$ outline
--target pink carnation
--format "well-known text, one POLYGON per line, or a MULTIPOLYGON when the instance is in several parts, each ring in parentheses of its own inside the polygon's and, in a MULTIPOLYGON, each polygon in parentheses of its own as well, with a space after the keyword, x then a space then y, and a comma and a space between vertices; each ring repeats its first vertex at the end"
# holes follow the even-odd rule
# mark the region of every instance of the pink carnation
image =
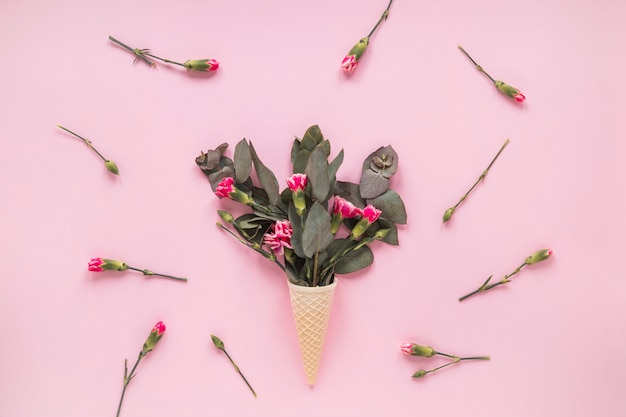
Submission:
POLYGON ((89 261, 88 266, 88 270, 94 272, 101 272, 104 270, 101 266, 104 264, 104 260, 101 258, 94 258, 89 261))
POLYGON ((207 65, 209 65, 208 71, 216 71, 219 67, 220 63, 216 60, 214 59, 210 59, 207 61, 207 65))
POLYGON ((295 191, 304 190, 307 184, 307 178, 306 174, 299 173, 295 173, 291 177, 287 179, 287 184, 290 189, 295 192, 295 191))
POLYGON ((230 193, 234 191, 234 179, 231 177, 225 177, 221 181, 216 188, 215 193, 218 197, 223 198, 227 197, 226 198, 230 197, 230 193))
POLYGON ((278 221, 273 225, 274 233, 266 233, 264 237, 263 242, 269 246, 276 255, 282 255, 284 252, 284 247, 292 248, 291 244, 292 228, 291 223, 287 220, 282 221, 278 221))
POLYGON ((365 207, 362 211, 362 216, 370 223, 374 223, 380 216, 382 212, 382 211, 377 209, 377 208, 370 204, 365 207))
POLYGON ((413 346, 416 344, 412 343, 406 343, 401 345, 401 351, 406 354, 408 355, 412 355, 413 351, 413 346))
POLYGON ((343 60, 341 64, 342 68, 347 74, 351 74, 356 68, 358 64, 358 62, 355 55, 347 55, 343 60))
POLYGON ((157 332, 157 336, 160 336, 165 332, 166 328, 166 327, 162 321, 160 321, 153 327, 152 332, 157 332))
POLYGON ((519 102, 523 102, 525 100, 525 96, 520 92, 519 92, 513 96, 514 99, 519 102))
POLYGON ((333 214, 340 214, 344 218, 353 218, 357 216, 362 214, 361 210, 346 199, 339 196, 335 196, 333 210, 333 214))

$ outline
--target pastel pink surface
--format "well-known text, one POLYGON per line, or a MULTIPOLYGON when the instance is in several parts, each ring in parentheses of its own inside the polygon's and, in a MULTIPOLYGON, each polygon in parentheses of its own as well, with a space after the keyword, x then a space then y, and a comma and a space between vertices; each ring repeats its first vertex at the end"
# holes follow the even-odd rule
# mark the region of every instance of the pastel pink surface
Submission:
POLYGON ((0 417, 113 416, 121 393, 124 358, 134 361, 151 326, 162 319, 168 327, 157 347, 143 360, 127 392, 121 416, 375 416, 414 413, 425 416, 622 416, 624 411, 626 330, 626 280, 623 273, 626 154, 623 98, 626 94, 624 51, 626 3, 614 1, 440 2, 395 2, 352 75, 344 74, 340 65, 347 51, 374 26, 387 1, 178 1, 7 1, 0 5, 1 98, 0 231, 0 417), (247 138, 282 182, 290 175, 289 152, 293 138, 318 123, 336 152, 346 152, 339 179, 358 182, 362 160, 375 148, 391 144, 400 156, 400 168, 391 185, 406 202, 409 222, 400 228, 400 247, 374 245, 375 262, 369 269, 340 278, 316 387, 306 385, 284 276, 278 268, 216 229, 217 209, 239 210, 238 204, 217 198, 193 161, 200 151, 247 138), (438 364, 438 360, 405 356, 399 349, 407 341, 462 355, 492 355, 489 362, 464 363, 416 381, 410 375, 438 364), (202 75, 164 64, 153 70, 107 39, 108 35, 174 60, 215 58, 220 70, 202 75), (535 250, 550 247, 556 252, 552 259, 524 270, 510 284, 461 303, 456 298, 474 289, 488 276, 502 277, 535 250), (188 283, 145 277, 135 272, 87 272, 87 262, 94 257, 121 259, 133 266, 190 278, 188 283), (490 74, 520 89, 527 98, 522 104, 501 95, 456 48, 461 43, 490 74), (444 226, 440 219, 477 178, 507 137, 512 140, 488 175, 444 226), (54 125, 61 124, 92 140, 97 149, 119 166, 120 177, 109 174, 95 154, 54 125), (209 334, 219 336, 259 395, 255 399, 220 351, 214 348, 209 334))

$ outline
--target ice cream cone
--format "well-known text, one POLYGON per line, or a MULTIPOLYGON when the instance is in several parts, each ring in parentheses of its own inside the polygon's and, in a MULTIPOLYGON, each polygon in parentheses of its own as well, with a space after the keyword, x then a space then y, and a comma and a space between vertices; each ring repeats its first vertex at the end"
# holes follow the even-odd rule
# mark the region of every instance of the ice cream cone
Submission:
POLYGON ((336 285, 336 279, 331 285, 319 287, 303 287, 288 282, 292 306, 305 372, 310 385, 314 385, 320 361, 327 329, 336 285))

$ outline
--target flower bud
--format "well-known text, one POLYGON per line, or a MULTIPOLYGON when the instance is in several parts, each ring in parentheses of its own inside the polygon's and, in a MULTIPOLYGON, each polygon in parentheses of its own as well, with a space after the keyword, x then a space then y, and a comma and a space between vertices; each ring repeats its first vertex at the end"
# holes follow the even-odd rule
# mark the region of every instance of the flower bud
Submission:
POLYGON ((110 160, 106 160, 105 162, 105 166, 108 171, 116 175, 119 175, 119 170, 115 163, 114 162, 110 160))
POLYGON ((431 357, 435 355, 436 351, 431 347, 419 345, 414 343, 406 343, 400 346, 403 353, 413 356, 431 357))
POLYGON ((347 74, 351 74, 356 68, 359 60, 363 54, 366 50, 369 43, 369 39, 370 38, 366 37, 359 40, 359 42, 354 45, 343 60, 341 64, 342 68, 347 74))
POLYGON ((219 62, 214 59, 203 59, 199 60, 190 60, 186 61, 183 65, 188 71, 193 70, 205 72, 212 71, 216 71, 219 67, 219 62))
POLYGON ((385 238, 391 230, 392 229, 387 228, 385 229, 378 229, 374 235, 374 239, 379 240, 381 240, 385 238))
POLYGON ((448 209, 447 209, 444 214, 443 217, 443 223, 446 223, 452 216, 456 208, 452 207, 448 209))
POLYGON ((298 215, 302 216, 306 209, 306 202, 304 193, 307 183, 307 178, 306 174, 298 173, 294 173, 291 177, 287 179, 287 186, 291 189, 292 193, 292 199, 298 215))
POLYGON ((234 223, 234 218, 232 214, 226 211, 222 210, 217 210, 218 213, 222 220, 227 223, 232 224, 234 223))
POLYGON ((531 265, 545 260, 549 258, 553 253, 552 249, 543 249, 536 252, 531 255, 525 260, 525 264, 527 265, 531 265))
POLYGON ((128 266, 123 262, 115 260, 99 258, 92 258, 88 264, 88 270, 94 272, 101 272, 105 270, 124 271, 128 269, 128 266))
POLYGON ((235 179, 231 177, 224 177, 217 186, 215 192, 216 195, 221 198, 227 197, 235 201, 237 201, 250 206, 254 204, 254 199, 244 192, 240 190, 234 186, 235 179))
POLYGON ((499 91, 500 91, 509 97, 514 99, 519 102, 523 102, 525 100, 525 96, 521 93, 519 89, 516 88, 501 81, 496 81, 495 84, 499 91))
POLYGON ((214 335, 211 335, 211 338, 215 346, 220 350, 224 350, 225 348, 223 341, 218 337, 214 335))
POLYGON ((149 352, 154 348, 161 338, 166 329, 165 324, 160 320, 153 328, 150 334, 143 345, 142 350, 143 356, 149 352))
POLYGON ((428 374, 428 372, 424 370, 422 370, 415 372, 412 376, 412 378, 422 378, 428 374))

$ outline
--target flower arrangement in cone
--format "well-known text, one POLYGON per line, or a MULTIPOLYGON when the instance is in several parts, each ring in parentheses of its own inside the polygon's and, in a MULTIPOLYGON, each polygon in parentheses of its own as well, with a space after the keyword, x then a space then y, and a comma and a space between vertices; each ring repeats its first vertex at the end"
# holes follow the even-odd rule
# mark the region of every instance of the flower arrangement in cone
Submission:
POLYGON ((196 163, 208 178, 216 195, 221 198, 228 198, 248 206, 251 211, 235 218, 229 211, 217 210, 224 223, 218 222, 218 227, 278 266, 288 279, 298 334, 309 383, 314 383, 330 311, 336 276, 355 272, 372 264, 374 259, 370 245, 376 241, 398 245, 397 224, 406 224, 406 210, 400 195, 389 187, 391 178, 398 170, 398 156, 391 146, 381 147, 370 154, 363 163, 359 184, 337 180, 337 173, 343 161, 343 149, 330 161, 331 143, 324 138, 318 126, 314 125, 308 128, 302 138, 295 138, 291 150, 293 173, 286 181, 286 187, 281 191, 278 180, 272 171, 262 163, 252 143, 243 138, 236 146, 232 159, 224 155, 229 144, 223 144, 197 157, 196 163), (254 168, 259 185, 255 184, 251 176, 254 168))

